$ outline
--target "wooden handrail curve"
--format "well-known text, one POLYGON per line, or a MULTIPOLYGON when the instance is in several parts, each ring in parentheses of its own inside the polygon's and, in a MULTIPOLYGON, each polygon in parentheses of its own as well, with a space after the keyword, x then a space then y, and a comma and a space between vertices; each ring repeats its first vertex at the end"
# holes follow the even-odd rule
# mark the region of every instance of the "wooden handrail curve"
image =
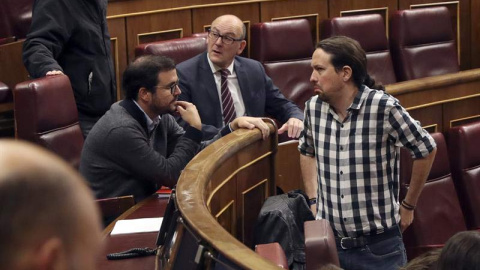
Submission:
MULTIPOLYGON (((277 143, 277 129, 273 121, 269 119, 265 119, 270 128, 270 135, 268 141, 262 141, 261 134, 258 129, 251 130, 239 129, 220 139, 200 152, 186 167, 182 173, 178 182, 176 191, 177 204, 183 218, 193 232, 205 242, 210 249, 221 254, 237 266, 246 269, 278 269, 279 267, 258 255, 221 226, 211 212, 212 206, 207 202, 221 181, 213 182, 215 172, 220 169, 225 172, 225 168, 221 168, 223 163, 236 157, 238 153, 253 145, 257 150, 256 144, 260 143, 262 145, 269 144, 269 150, 259 154, 260 158, 264 157, 269 159, 270 173, 269 193, 273 195, 274 181, 274 159, 277 143)), ((238 157, 240 167, 244 164, 248 164, 252 160, 247 160, 238 157)), ((225 174, 236 173, 238 166, 236 171, 232 172, 229 171, 225 174)))

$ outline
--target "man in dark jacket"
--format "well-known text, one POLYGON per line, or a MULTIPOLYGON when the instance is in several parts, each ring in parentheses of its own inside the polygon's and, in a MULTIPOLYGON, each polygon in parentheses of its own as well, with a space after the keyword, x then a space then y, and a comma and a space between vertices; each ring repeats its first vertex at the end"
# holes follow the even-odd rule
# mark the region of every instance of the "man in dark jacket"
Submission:
POLYGON ((113 64, 111 57, 110 37, 107 29, 106 14, 107 0, 36 0, 33 7, 33 14, 31 27, 23 47, 23 61, 31 77, 36 78, 64 73, 70 78, 79 114, 80 126, 85 137, 95 123, 109 108, 116 99, 116 91, 113 64))
POLYGON ((110 110, 98 121, 87 138, 83 148, 80 167, 80 171, 88 181, 97 198, 117 197, 131 194, 139 201, 152 194, 162 186, 174 187, 182 170, 197 152, 215 139, 225 135, 239 128, 259 128, 262 132, 264 140, 269 136, 269 127, 260 118, 246 117, 238 117, 221 130, 212 141, 202 142, 201 120, 195 105, 177 100, 181 92, 174 62, 168 57, 148 55, 136 59, 127 68, 123 74, 123 89, 126 95, 125 99, 112 105, 110 110), (177 124, 173 116, 169 114, 176 111, 188 125, 185 130, 177 124))

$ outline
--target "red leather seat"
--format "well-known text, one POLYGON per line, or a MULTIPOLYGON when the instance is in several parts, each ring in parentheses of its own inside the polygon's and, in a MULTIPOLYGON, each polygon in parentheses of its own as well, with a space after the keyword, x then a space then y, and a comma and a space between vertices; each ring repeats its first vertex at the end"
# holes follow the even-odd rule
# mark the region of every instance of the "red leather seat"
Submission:
POLYGON ((465 125, 451 128, 447 133, 448 148, 451 160, 451 166, 454 180, 468 227, 470 229, 480 230, 480 142, 480 122, 476 122, 465 125))
POLYGON ((78 121, 78 115, 73 93, 68 77, 63 75, 45 77, 17 84, 14 91, 14 107, 16 130, 16 134, 17 138, 33 142, 43 146, 57 154, 63 158, 73 166, 78 169, 79 162, 84 140, 78 121))
POLYGON ((135 53, 136 57, 149 54, 154 55, 160 55, 167 56, 171 58, 178 64, 195 56, 207 50, 206 38, 202 37, 185 37, 183 38, 175 39, 155 42, 142 44, 138 45, 135 49, 135 53))
POLYGON ((289 20, 259 23, 252 25, 251 30, 251 58, 252 58, 262 63, 268 76, 270 76, 274 83, 288 99, 292 101, 303 110, 305 103, 313 94, 313 88, 310 82, 310 77, 312 72, 311 63, 311 59, 314 49, 311 33, 310 25, 306 19, 298 19, 294 20, 289 20))
POLYGON ((343 35, 357 40, 365 51, 367 56, 367 70, 370 76, 379 84, 385 85, 397 82, 388 43, 386 35, 385 22, 382 16, 378 14, 369 14, 367 15, 361 15, 342 17, 337 17, 322 21, 322 39, 333 36, 343 35))
POLYGON ((327 220, 313 220, 304 222, 305 238, 306 268, 308 270, 320 269, 324 266, 331 264, 338 266, 340 266, 337 251, 335 239, 331 226, 327 220))
POLYGON ((431 76, 457 72, 459 71, 457 49, 449 12, 446 7, 433 7, 429 8, 406 10, 401 10, 394 13, 391 19, 390 28, 390 44, 397 80, 400 81, 411 80, 431 76))
MULTIPOLYGON (((442 133, 435 133, 431 134, 437 145, 437 152, 429 175, 427 179, 423 190, 418 200, 414 214, 414 218, 413 222, 403 235, 408 258, 410 260, 425 252, 435 248, 442 247, 447 240, 457 232, 466 230, 464 219, 453 181, 452 175, 450 170, 449 159, 445 139, 442 133)), ((400 163, 400 201, 404 198, 409 185, 412 169, 413 160, 410 154, 406 149, 402 149, 400 163)))

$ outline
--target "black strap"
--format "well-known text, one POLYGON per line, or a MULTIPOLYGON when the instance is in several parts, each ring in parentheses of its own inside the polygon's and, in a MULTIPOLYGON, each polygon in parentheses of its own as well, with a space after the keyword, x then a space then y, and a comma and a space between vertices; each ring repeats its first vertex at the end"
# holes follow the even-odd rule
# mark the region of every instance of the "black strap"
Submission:
POLYGON ((156 253, 156 249, 146 248, 133 248, 126 251, 119 252, 117 253, 113 253, 109 254, 106 256, 108 260, 116 260, 132 258, 137 257, 142 257, 146 256, 155 255, 156 253))

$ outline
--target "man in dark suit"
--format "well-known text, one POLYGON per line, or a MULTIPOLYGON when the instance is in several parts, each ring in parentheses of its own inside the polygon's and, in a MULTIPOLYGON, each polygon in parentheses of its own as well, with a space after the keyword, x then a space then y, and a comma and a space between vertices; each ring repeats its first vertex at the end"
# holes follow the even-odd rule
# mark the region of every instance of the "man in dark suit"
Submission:
POLYGON ((236 117, 247 115, 256 117, 267 116, 273 117, 285 124, 278 130, 279 134, 288 131, 289 138, 298 138, 303 129, 303 113, 295 104, 288 100, 284 96, 265 73, 264 67, 258 61, 238 56, 246 46, 245 36, 246 32, 245 25, 238 17, 231 15, 223 15, 213 21, 208 36, 208 51, 179 64, 177 68, 180 89, 183 91, 178 100, 188 101, 195 104, 202 120, 202 130, 204 134, 204 139, 208 139, 214 136, 223 127, 236 117))

